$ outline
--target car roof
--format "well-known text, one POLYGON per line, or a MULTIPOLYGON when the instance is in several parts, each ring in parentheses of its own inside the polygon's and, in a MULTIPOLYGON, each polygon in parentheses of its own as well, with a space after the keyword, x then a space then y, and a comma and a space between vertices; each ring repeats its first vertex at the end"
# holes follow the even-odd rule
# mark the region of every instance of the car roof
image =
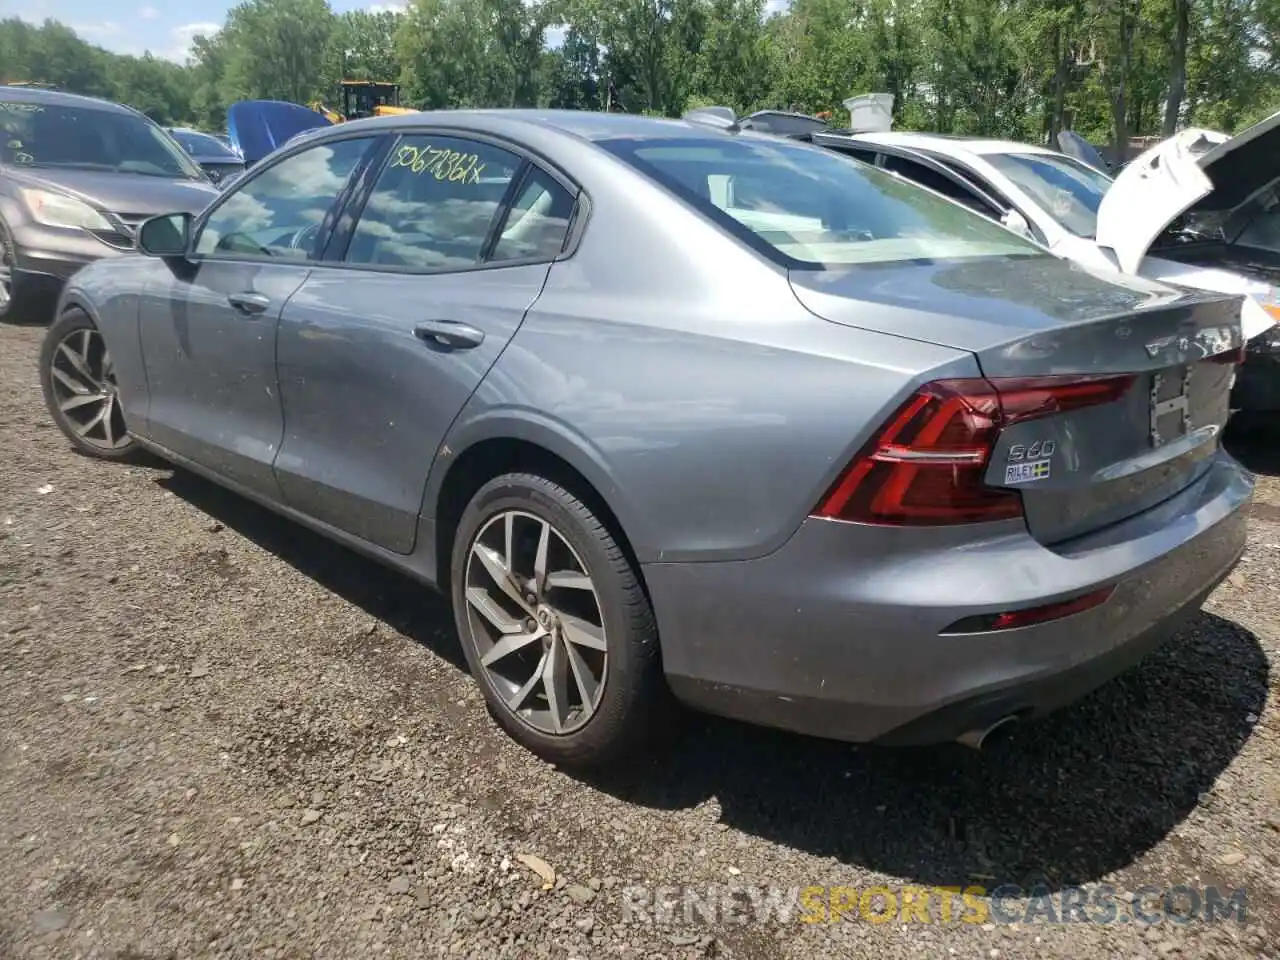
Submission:
POLYGON ((103 110, 101 111, 138 116, 138 112, 129 107, 103 99, 58 91, 28 87, 0 85, 0 96, 11 102, 32 103, 103 110))
POLYGON ((967 153, 975 155, 1006 154, 1055 154, 1060 152, 1043 146, 1004 140, 901 131, 886 131, 848 134, 849 138, 870 145, 897 146, 932 151, 944 154, 954 154, 967 153))
POLYGON ((486 121, 502 121, 522 123, 553 129, 585 140, 594 141, 622 138, 636 139, 740 137, 749 136, 753 139, 762 135, 748 131, 734 132, 693 121, 617 113, 603 113, 574 110, 520 108, 423 111, 409 114, 359 119, 335 126, 334 130, 409 128, 439 120, 451 126, 475 123, 482 127, 486 121))

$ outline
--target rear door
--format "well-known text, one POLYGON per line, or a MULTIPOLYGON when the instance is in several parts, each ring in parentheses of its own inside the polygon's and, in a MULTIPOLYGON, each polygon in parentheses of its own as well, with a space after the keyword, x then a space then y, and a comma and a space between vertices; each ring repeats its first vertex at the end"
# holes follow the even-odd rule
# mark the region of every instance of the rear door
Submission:
POLYGON ((314 270, 283 311, 277 358, 285 422, 284 437, 274 466, 286 503, 324 522, 391 551, 408 554, 414 547, 418 517, 428 472, 449 426, 512 337, 544 285, 551 262, 561 253, 578 192, 569 182, 531 163, 516 147, 443 133, 407 133, 391 150, 381 170, 371 170, 353 202, 358 214, 336 233, 323 265, 314 270))
POLYGON ((174 263, 147 287, 139 309, 140 338, 149 386, 149 432, 155 442, 260 494, 278 497, 272 465, 281 440, 283 420, 276 380, 276 327, 283 306, 305 280, 317 258, 347 183, 376 140, 366 137, 329 142, 295 153, 264 167, 227 192, 196 227, 191 260, 174 263))

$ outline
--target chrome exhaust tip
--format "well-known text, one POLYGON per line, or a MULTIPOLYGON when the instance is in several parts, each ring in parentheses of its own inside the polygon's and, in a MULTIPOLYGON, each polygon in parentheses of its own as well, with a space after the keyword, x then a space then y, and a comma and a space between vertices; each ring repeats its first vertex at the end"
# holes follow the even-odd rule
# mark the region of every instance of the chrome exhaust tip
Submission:
POLYGON ((958 737, 956 742, 976 750, 980 750, 994 732, 1018 721, 1018 717, 1012 714, 1002 718, 985 728, 968 731, 958 737))

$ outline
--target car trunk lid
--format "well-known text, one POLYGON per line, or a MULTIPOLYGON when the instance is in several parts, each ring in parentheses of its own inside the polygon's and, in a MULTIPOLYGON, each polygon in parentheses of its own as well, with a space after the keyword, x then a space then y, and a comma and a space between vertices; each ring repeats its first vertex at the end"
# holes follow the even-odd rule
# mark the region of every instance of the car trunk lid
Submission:
POLYGON ((985 478, 988 485, 1019 490, 1031 534, 1048 545, 1073 538, 1143 512, 1197 480, 1218 448, 1235 367, 1229 362, 1241 346, 1239 320, 1240 298, 1203 291, 1181 291, 1134 277, 1098 275, 1055 258, 1020 258, 1006 260, 894 265, 835 271, 791 271, 792 289, 810 311, 830 321, 971 351, 985 377, 1002 390, 1027 392, 1027 379, 1055 378, 1029 387, 1050 399, 1058 386, 1103 378, 1124 379, 1115 399, 1065 410, 1049 407, 1047 413, 1004 426, 991 449, 985 478))

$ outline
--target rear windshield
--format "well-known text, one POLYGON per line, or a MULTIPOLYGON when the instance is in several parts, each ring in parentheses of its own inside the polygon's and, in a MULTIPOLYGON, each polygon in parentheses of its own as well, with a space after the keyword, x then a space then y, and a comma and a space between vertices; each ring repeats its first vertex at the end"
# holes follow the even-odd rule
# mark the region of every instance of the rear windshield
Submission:
POLYGON ((857 264, 1047 255, 1045 251, 986 218, 912 184, 832 152, 787 142, 744 139, 609 139, 600 145, 688 202, 767 255, 789 267, 828 269, 857 264))
POLYGON ((1097 230, 1097 213, 1102 200, 1112 182, 1111 178, 1097 170, 1064 155, 1048 154, 992 154, 984 154, 984 159, 1025 192, 1063 227, 1076 236, 1094 240, 1097 230))
POLYGON ((0 100, 0 163, 41 168, 72 168, 147 175, 172 179, 204 179, 200 169, 158 126, 138 115, 91 108, 0 100))

